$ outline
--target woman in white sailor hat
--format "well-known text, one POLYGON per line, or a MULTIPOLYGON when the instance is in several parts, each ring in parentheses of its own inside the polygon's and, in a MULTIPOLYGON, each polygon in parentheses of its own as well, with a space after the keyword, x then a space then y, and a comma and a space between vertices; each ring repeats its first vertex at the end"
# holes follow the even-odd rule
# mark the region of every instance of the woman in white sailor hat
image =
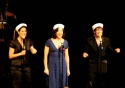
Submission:
POLYGON ((107 74, 107 61, 109 58, 108 59, 109 55, 111 55, 113 53, 120 53, 120 48, 113 49, 110 43, 110 39, 106 37, 103 36, 103 34, 104 24, 102 23, 97 23, 93 25, 92 24, 92 29, 94 36, 87 39, 87 40, 84 46, 83 58, 87 58, 89 62, 89 80, 88 82, 89 86, 93 86, 95 88, 102 88, 104 87, 101 87, 105 85, 106 87, 106 81, 109 81, 107 80, 103 82, 103 81, 107 74), (103 76, 99 76, 100 73, 103 76), (97 77, 98 79, 95 81, 94 81, 97 77))
POLYGON ((70 63, 68 50, 69 48, 68 42, 65 38, 64 40, 65 35, 64 28, 65 26, 64 25, 59 23, 60 24, 55 24, 53 27, 52 34, 52 38, 50 38, 46 41, 44 49, 44 72, 47 76, 48 74, 49 81, 48 79, 49 86, 48 84, 49 88, 67 88, 68 86, 68 77, 70 74, 70 63))
POLYGON ((13 83, 14 88, 32 88, 31 75, 30 70, 31 72, 30 65, 30 59, 29 57, 30 53, 35 54, 37 53, 37 50, 34 48, 33 43, 29 38, 26 38, 27 34, 27 24, 25 23, 21 23, 17 25, 15 29, 15 33, 19 34, 17 35, 19 36, 14 36, 14 39, 10 42, 9 47, 9 59, 11 60, 11 64, 10 67, 11 65, 10 69, 11 67, 11 72, 13 83))

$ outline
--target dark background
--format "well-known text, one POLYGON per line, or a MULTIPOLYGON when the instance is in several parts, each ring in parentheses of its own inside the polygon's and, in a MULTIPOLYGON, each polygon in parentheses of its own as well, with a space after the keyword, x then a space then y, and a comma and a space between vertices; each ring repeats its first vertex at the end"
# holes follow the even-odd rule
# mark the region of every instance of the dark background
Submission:
MULTIPOLYGON (((45 80, 46 75, 43 72, 43 55, 44 45, 47 39, 51 37, 51 32, 54 24, 59 23, 63 23, 65 26, 66 35, 65 39, 67 39, 69 43, 70 66, 71 70, 71 74, 69 78, 69 87, 72 88, 80 88, 85 87, 87 74, 86 71, 86 60, 82 59, 83 47, 85 39, 91 36, 93 36, 92 32, 92 28, 91 28, 94 23, 100 22, 104 24, 104 36, 108 37, 111 39, 111 43, 113 47, 113 48, 120 47, 121 49, 121 53, 117 55, 113 55, 110 59, 111 59, 110 67, 110 71, 109 71, 112 75, 113 85, 120 86, 117 88, 121 88, 119 87, 124 84, 124 68, 125 60, 124 62, 125 53, 124 55, 125 50, 124 43, 124 22, 125 18, 123 12, 124 14, 124 9, 122 3, 110 4, 108 3, 104 4, 104 2, 96 3, 93 2, 89 3, 80 3, 61 1, 52 1, 48 2, 38 1, 33 0, 33 1, 20 0, 22 1, 15 0, 9 0, 9 5, 8 10, 11 9, 17 16, 18 21, 15 25, 23 22, 27 23, 28 27, 28 36, 33 40, 34 44, 34 45, 38 51, 39 52, 35 55, 31 56, 32 58, 32 71, 34 86, 40 86, 35 88, 44 88, 46 79, 45 80), (101 4, 103 3, 104 5, 101 4)), ((6 45, 10 44, 9 43, 8 41, 12 39, 14 29, 3 29, 5 30, 1 30, 2 35, 7 38, 7 42, 4 43, 6 48, 6 45)), ((5 65, 5 66, 9 66, 9 63, 7 59, 2 58, 5 65)), ((1 46, 3 50, 4 50, 3 46, 1 46)), ((4 0, 1 2, 3 3, 5 1, 4 0)), ((3 45, 3 42, 0 44, 3 45)))

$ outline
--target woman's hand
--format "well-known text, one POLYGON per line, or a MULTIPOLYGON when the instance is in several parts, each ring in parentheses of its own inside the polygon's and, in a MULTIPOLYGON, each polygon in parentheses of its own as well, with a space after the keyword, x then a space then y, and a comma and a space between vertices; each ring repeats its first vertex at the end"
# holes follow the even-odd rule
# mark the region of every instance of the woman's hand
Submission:
POLYGON ((36 48, 35 50, 34 48, 32 51, 32 54, 36 54, 37 52, 36 48))
POLYGON ((68 76, 70 76, 70 70, 68 70, 67 73, 68 76))
POLYGON ((85 52, 83 54, 84 59, 85 57, 86 59, 89 55, 85 52))
POLYGON ((44 73, 47 75, 49 75, 49 70, 48 69, 44 69, 44 73))
POLYGON ((117 48, 114 50, 118 53, 120 53, 120 48, 117 48))
POLYGON ((22 56, 26 54, 26 50, 22 50, 20 53, 21 57, 22 56))

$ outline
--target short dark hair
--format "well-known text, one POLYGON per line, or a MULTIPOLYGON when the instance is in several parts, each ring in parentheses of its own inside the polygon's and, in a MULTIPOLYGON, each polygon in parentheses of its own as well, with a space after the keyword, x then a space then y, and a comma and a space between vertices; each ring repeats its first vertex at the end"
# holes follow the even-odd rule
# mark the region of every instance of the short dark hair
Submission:
MULTIPOLYGON (((52 31, 52 38, 56 38, 57 37, 56 34, 57 30, 58 32, 58 28, 53 30, 52 31)), ((63 28, 63 34, 62 38, 66 37, 65 36, 65 30, 63 28)))
POLYGON ((95 31, 99 28, 101 28, 103 31, 103 28, 102 27, 97 27, 92 31, 95 31))

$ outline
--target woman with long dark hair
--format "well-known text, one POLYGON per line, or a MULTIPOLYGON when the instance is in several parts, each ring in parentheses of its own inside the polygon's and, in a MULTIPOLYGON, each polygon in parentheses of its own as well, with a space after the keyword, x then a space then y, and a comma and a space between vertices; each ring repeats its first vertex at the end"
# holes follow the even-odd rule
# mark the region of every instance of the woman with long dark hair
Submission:
POLYGON ((29 56, 30 52, 32 54, 36 54, 37 52, 38 51, 34 48, 33 43, 28 37, 27 39, 27 24, 25 23, 21 23, 17 25, 14 31, 15 31, 13 39, 10 43, 9 48, 9 58, 11 61, 11 68, 10 66, 11 72, 13 83, 14 88, 32 88, 31 74, 30 70, 31 72, 30 65, 30 60, 29 56), (16 33, 18 34, 17 38, 15 34, 16 33))

